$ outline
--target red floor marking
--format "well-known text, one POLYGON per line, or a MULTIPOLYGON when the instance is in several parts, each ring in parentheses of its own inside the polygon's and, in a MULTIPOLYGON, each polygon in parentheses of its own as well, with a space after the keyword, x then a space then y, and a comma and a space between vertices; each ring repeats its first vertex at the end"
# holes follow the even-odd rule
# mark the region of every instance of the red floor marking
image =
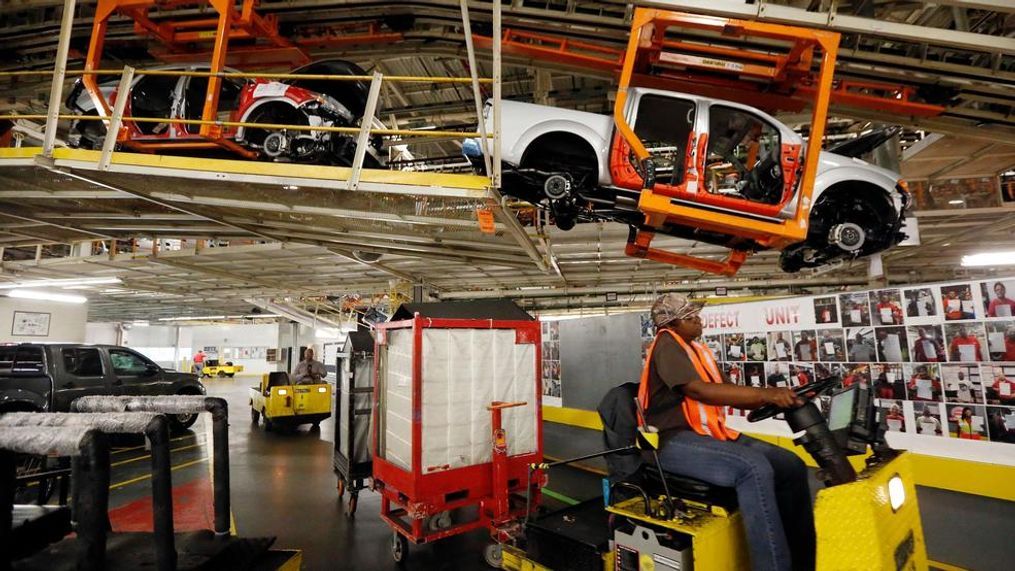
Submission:
MULTIPOLYGON (((174 527, 177 532, 202 530, 203 529, 214 529, 213 493, 210 479, 206 476, 173 488, 174 527)), ((110 521, 114 532, 127 532, 152 531, 153 510, 151 496, 109 510, 110 521)))

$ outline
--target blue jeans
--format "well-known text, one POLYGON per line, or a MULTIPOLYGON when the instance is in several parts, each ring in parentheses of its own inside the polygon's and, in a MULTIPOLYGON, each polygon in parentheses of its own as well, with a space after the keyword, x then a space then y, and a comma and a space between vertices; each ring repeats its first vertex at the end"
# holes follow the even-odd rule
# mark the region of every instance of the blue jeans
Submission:
POLYGON ((681 430, 668 438, 659 453, 659 462, 664 471, 701 480, 713 485, 736 488, 740 512, 745 526, 753 571, 814 569, 816 543, 812 507, 806 466, 801 459, 789 451, 742 434, 736 441, 721 441, 686 430, 681 430))

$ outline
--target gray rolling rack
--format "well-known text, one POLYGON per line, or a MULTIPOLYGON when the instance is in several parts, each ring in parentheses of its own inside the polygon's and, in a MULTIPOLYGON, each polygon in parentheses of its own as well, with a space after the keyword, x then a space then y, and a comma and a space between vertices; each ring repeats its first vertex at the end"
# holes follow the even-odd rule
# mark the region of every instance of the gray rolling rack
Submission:
POLYGON ((335 435, 334 468, 338 478, 337 488, 341 499, 347 490, 350 495, 345 513, 350 516, 355 515, 359 491, 367 487, 367 481, 372 475, 372 464, 370 448, 371 418, 373 403, 374 355, 374 339, 370 332, 358 331, 349 333, 342 351, 337 358, 338 380, 335 393, 335 435))

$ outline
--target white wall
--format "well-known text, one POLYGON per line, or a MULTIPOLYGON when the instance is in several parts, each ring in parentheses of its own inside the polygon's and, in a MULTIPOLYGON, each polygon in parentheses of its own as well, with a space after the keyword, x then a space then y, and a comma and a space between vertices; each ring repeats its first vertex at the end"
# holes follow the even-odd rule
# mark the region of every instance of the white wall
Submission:
POLYGON ((116 345, 120 344, 119 335, 120 324, 108 322, 88 322, 86 326, 85 343, 94 344, 116 345))
POLYGON ((153 360, 164 368, 175 369, 181 369, 180 359, 189 358, 189 352, 177 347, 177 326, 168 325, 150 326, 128 325, 123 332, 121 344, 130 347, 153 360))
MULTIPOLYGON (((255 325, 212 325, 188 327, 192 337, 190 344, 193 351, 183 358, 191 357, 196 351, 205 347, 217 347, 221 351, 228 347, 255 347, 274 348, 278 346, 279 334, 279 324, 257 324, 255 325)), ((227 359, 237 365, 243 365, 244 369, 243 374, 262 374, 276 370, 274 364, 267 362, 265 358, 251 359, 241 359, 233 357, 227 359)), ((220 353, 219 357, 225 360, 220 353)))
POLYGON ((5 296, 0 296, 0 343, 23 342, 62 342, 81 343, 85 341, 86 336, 87 304, 76 304, 57 302, 9 298, 5 296), (45 336, 16 336, 12 335, 14 311, 21 311, 50 314, 49 334, 45 336))

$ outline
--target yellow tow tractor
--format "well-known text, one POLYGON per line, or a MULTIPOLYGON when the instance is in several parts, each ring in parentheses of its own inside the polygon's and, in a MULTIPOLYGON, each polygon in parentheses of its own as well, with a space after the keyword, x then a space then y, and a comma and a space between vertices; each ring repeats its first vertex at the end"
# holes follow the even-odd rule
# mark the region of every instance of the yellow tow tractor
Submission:
MULTIPOLYGON (((696 480, 663 473, 657 464, 643 466, 637 480, 613 481, 606 499, 596 498, 526 522, 524 535, 511 545, 501 544, 500 562, 503 569, 523 571, 565 570, 644 571, 663 569, 751 569, 742 518, 732 488, 721 488, 696 480)), ((812 401, 839 383, 838 377, 819 381, 794 389, 807 404, 789 411, 768 407, 756 410, 747 418, 755 422, 781 413, 795 433, 803 433, 796 440, 819 464, 818 478, 827 486, 818 492, 814 507, 817 538, 816 570, 927 570, 928 560, 908 453, 888 449, 884 439, 886 424, 878 415, 872 388, 857 384, 835 390, 830 398, 827 418, 812 401), (858 473, 847 456, 868 454, 864 468, 858 473)), ((648 452, 658 446, 658 435, 641 429, 635 439, 638 448, 648 452)), ((624 438, 627 446, 602 453, 612 455, 636 448, 624 438)), ((532 466, 540 471, 578 459, 532 466)), ((603 419, 609 435, 612 426, 603 419)))
POLYGON ((234 365, 230 360, 223 363, 216 359, 212 359, 206 361, 202 370, 202 377, 216 377, 223 378, 227 377, 232 378, 238 373, 242 372, 244 368, 242 365, 234 365))
POLYGON ((318 428, 321 421, 331 416, 332 391, 331 385, 325 382, 317 384, 291 384, 288 373, 283 372, 274 372, 263 375, 259 385, 251 388, 250 404, 252 422, 257 425, 263 415, 266 430, 270 431, 279 428, 294 428, 303 424, 312 424, 314 429, 318 428))

